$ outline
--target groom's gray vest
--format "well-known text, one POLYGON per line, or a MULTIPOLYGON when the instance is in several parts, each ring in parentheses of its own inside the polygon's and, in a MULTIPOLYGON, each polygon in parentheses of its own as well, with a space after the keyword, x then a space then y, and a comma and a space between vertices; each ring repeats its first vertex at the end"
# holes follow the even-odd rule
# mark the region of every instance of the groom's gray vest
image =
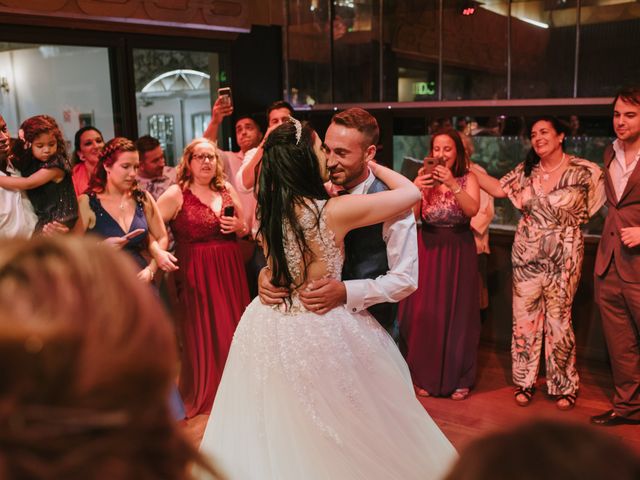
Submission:
MULTIPOLYGON (((387 257, 387 246, 383 239, 383 224, 380 223, 350 231, 345 238, 345 261, 342 273, 342 280, 365 279, 374 279, 387 273, 389 269, 387 257)), ((369 307, 368 310, 389 333, 393 334, 395 320, 397 308, 397 303, 384 303, 369 307)), ((385 184, 376 178, 366 193, 374 193, 389 189, 385 184)))

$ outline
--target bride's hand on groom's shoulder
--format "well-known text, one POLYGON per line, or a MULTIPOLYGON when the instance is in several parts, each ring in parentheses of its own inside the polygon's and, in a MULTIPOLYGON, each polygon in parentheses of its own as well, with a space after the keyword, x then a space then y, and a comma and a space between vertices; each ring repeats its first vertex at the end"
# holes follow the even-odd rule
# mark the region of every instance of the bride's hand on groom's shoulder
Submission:
POLYGON ((333 279, 321 279, 310 282, 308 286, 304 289, 300 290, 299 295, 301 301, 306 309, 318 314, 324 314, 336 307, 346 304, 346 288, 343 282, 333 279))
POLYGON ((260 271, 258 279, 258 294, 262 303, 266 305, 278 305, 283 303, 284 299, 290 295, 289 289, 275 286, 271 283, 271 271, 266 267, 260 271))

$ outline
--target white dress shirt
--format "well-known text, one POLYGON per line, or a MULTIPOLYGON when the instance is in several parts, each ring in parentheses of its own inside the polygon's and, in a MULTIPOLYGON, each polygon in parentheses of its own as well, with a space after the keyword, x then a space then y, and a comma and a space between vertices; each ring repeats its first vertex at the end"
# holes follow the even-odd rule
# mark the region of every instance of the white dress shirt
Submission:
POLYGON ((242 193, 253 193, 253 184, 249 189, 245 188, 242 179, 242 175, 248 163, 252 160, 256 153, 259 147, 255 147, 245 152, 242 162, 235 175, 235 182, 237 190, 242 193))
POLYGON ((236 189, 243 211, 244 221, 251 233, 255 234, 254 227, 258 225, 255 219, 256 207, 257 202, 252 190, 248 190, 243 187, 241 177, 238 173, 242 174, 241 169, 245 162, 247 153, 237 152, 231 152, 223 151, 221 157, 224 161, 224 169, 230 184, 236 189))
MULTIPOLYGON (((31 236, 37 222, 37 217, 34 212, 33 208, 25 192, 0 188, 0 238, 29 237, 31 236)), ((0 171, 0 176, 6 176, 4 172, 0 171)), ((8 171, 14 173, 9 165, 8 171)))
POLYGON ((626 165, 626 161, 624 147, 623 143, 617 138, 613 143, 613 148, 616 156, 609 166, 609 171, 616 195, 618 201, 619 201, 626 188, 629 179, 637 165, 638 161, 640 158, 640 151, 638 151, 633 161, 628 165, 626 165))
MULTIPOLYGON (((390 302, 395 303, 403 299, 416 290, 418 285, 418 259, 416 225, 413 212, 410 210, 398 216, 383 223, 383 239, 387 247, 388 272, 374 279, 348 280, 344 282, 347 294, 346 307, 350 312, 357 312, 368 308, 373 305, 390 302)), ((353 194, 365 194, 375 180, 375 176, 370 172, 368 178, 363 182, 348 191, 353 194)), ((335 187, 327 182, 326 187, 331 196, 337 194, 335 187)))

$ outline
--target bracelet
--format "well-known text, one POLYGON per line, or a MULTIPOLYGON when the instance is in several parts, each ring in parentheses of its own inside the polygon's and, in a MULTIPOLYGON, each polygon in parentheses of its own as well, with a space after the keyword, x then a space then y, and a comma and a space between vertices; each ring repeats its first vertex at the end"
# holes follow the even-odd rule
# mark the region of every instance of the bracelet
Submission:
POLYGON ((461 192, 462 190, 462 188, 459 184, 455 190, 451 190, 454 195, 455 195, 461 192))

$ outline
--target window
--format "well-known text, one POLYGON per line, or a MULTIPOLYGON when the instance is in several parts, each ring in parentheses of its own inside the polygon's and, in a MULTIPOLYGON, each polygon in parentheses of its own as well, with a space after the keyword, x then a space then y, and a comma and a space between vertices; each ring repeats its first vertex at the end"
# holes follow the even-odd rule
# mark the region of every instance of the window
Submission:
POLYGON ((11 131, 15 134, 23 121, 34 115, 45 114, 54 117, 63 131, 70 153, 75 133, 81 126, 92 125, 101 130, 106 141, 114 136, 114 122, 108 48, 16 43, 0 43, 0 109, 11 131))
POLYGON ((148 127, 147 131, 149 135, 155 138, 160 142, 161 146, 165 153, 165 160, 168 165, 176 165, 175 136, 174 119, 173 115, 165 114, 153 114, 148 116, 148 127))
POLYGON ((194 117, 211 111, 212 99, 224 76, 220 73, 218 53, 191 51, 143 49, 133 49, 135 86, 137 103, 138 131, 139 136, 147 134, 157 138, 163 146, 168 164, 174 164, 181 155, 184 148, 192 139, 202 135, 203 130, 201 122, 195 122, 194 117))

